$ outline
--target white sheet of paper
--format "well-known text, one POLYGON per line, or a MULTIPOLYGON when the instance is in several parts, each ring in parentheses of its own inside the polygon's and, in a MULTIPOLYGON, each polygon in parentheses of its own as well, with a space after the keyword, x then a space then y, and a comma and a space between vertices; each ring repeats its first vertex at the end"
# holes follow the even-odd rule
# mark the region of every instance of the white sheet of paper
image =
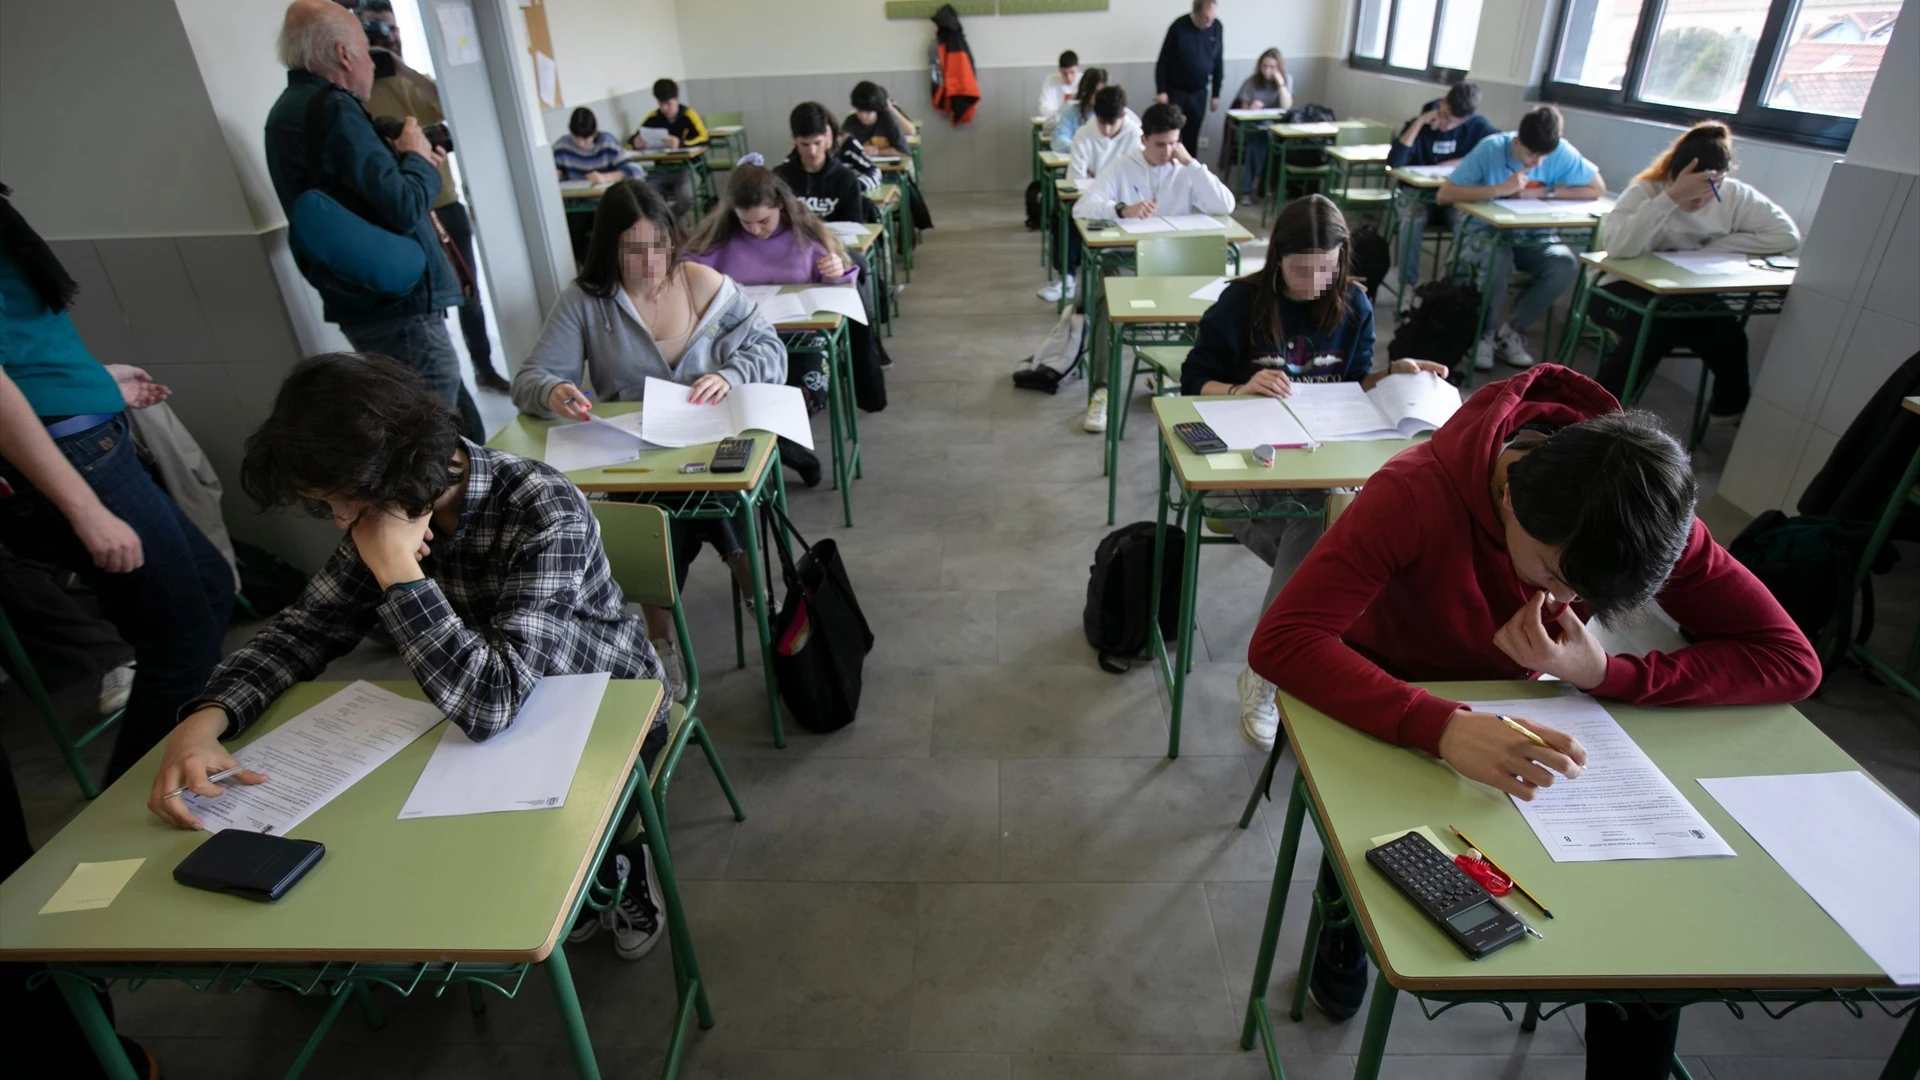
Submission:
POLYGON ((1210 215, 1200 214, 1169 215, 1163 219, 1175 229, 1181 231, 1219 231, 1223 229, 1222 223, 1210 215))
POLYGON ((1772 857, 1898 985, 1920 984, 1920 817, 1858 771, 1832 773, 1712 778, 1698 781, 1772 857))
POLYGON ((1518 198, 1493 199, 1491 204, 1518 214, 1536 215, 1547 214, 1570 218, 1598 216, 1610 210, 1612 204, 1599 200, 1574 201, 1518 198))
POLYGON ((832 232, 843 240, 857 238, 864 235, 865 227, 858 222, 838 221, 834 221, 825 223, 832 232))
POLYGON ((1277 399, 1264 398, 1201 401, 1195 407, 1199 416, 1231 450, 1249 450, 1262 445, 1297 447, 1308 445, 1311 441, 1307 432, 1277 399))
POLYGON ((1385 376, 1367 395, 1403 436, 1410 438, 1422 432, 1439 428, 1459 409, 1461 402, 1459 390, 1439 376, 1426 372, 1416 374, 1394 374, 1385 376))
POLYGON ((1445 178, 1450 176, 1458 165, 1457 161, 1448 162, 1426 165, 1410 165, 1400 167, 1406 172, 1417 175, 1445 178))
POLYGON ((449 723, 398 816, 405 819, 563 807, 610 677, 605 673, 547 676, 537 682, 506 730, 479 744, 454 724, 449 723))
POLYGON ((1658 259, 1697 275, 1717 276, 1747 272, 1752 269, 1748 261, 1750 257, 1741 253, 1717 251, 1689 251, 1685 252, 1653 252, 1658 259))
POLYGON ((443 716, 432 704, 403 697, 364 681, 357 681, 238 750, 233 756, 238 764, 267 775, 267 781, 253 786, 227 781, 224 794, 213 799, 189 793, 180 797, 212 833, 229 828, 283 835, 434 726, 443 716))
POLYGON ((625 425, 595 418, 587 422, 557 425, 548 429, 546 447, 543 458, 546 463, 563 472, 595 468, 636 460, 644 446, 638 432, 625 425))
POLYGON ((1210 302, 1217 301, 1223 293, 1228 283, 1228 278, 1223 276, 1217 278, 1190 294, 1190 298, 1209 301, 1210 302))
POLYGON ((642 147, 648 150, 661 150, 669 148, 668 139, 671 133, 665 128, 642 127, 637 131, 642 147))
POLYGON ((781 285, 745 286, 741 291, 760 308, 769 321, 777 326, 783 323, 805 320, 817 312, 826 311, 833 312, 865 325, 866 315, 857 287, 850 285, 825 285, 783 292, 781 285))
POLYGON ((803 396, 799 388, 775 384, 747 384, 734 388, 720 404, 694 405, 689 400, 690 388, 649 376, 644 387, 641 420, 645 441, 658 446, 683 447, 719 441, 753 429, 768 431, 813 448, 813 436, 803 396))
POLYGON ((553 58, 542 52, 534 51, 537 82, 537 93, 542 106, 550 108, 557 104, 557 66, 553 58))
POLYGON ((1140 219, 1120 219, 1118 225, 1122 232, 1131 235, 1141 235, 1176 231, 1166 219, 1155 217, 1140 219))
POLYGON ((593 181, 584 179, 578 180, 564 180, 557 182, 561 191, 583 191, 590 190, 596 186, 593 181))
POLYGON ((446 53, 445 61, 451 67, 481 62, 481 51, 472 6, 465 0, 439 3, 436 8, 441 27, 446 53))
POLYGON ((1290 110, 1277 108, 1269 109, 1263 108, 1261 109, 1242 109, 1230 110, 1229 115, 1236 120, 1265 120, 1278 119, 1287 115, 1290 110))
POLYGON ((1586 749, 1589 757, 1582 775, 1537 791, 1532 801, 1512 800, 1556 863, 1695 857, 1732 857, 1734 851, 1599 703, 1586 695, 1555 698, 1477 702, 1476 711, 1510 715, 1537 722, 1574 736, 1586 749))
POLYGON ((1285 404, 1311 436, 1319 441, 1360 441, 1399 438, 1399 432, 1356 382, 1294 383, 1285 404))

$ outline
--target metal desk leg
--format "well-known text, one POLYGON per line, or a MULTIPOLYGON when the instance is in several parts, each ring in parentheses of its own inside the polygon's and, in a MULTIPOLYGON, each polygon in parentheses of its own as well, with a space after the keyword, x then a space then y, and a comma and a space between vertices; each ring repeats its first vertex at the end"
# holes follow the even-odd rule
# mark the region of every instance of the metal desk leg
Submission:
POLYGON ((92 981, 77 975, 56 973, 52 977, 76 1018, 106 1076, 111 1080, 139 1080, 112 1024, 106 1016, 95 994, 92 981))
POLYGON ((1203 527, 1202 501, 1197 493, 1189 496, 1183 522, 1184 543, 1178 629, 1179 637, 1175 650, 1175 661, 1169 690, 1171 702, 1168 758, 1178 758, 1183 712, 1185 682, 1191 670, 1196 620, 1197 576, 1200 533, 1203 527))
POLYGON ((1916 1008, 1910 1015, 1901 1035, 1880 1074, 1880 1080, 1909 1080, 1920 1075, 1920 1008, 1916 1008))
POLYGON ((1107 323, 1108 413, 1108 424, 1103 436, 1105 447, 1104 472, 1109 482, 1108 525, 1114 524, 1117 498, 1117 463, 1122 419, 1126 405, 1125 384, 1122 379, 1121 367, 1123 351, 1121 328, 1109 319, 1107 323))
POLYGON ((1256 962, 1240 1044, 1243 1050, 1252 1050, 1256 1035, 1263 1041, 1269 1074, 1276 1080, 1285 1080, 1265 1004, 1279 932, 1286 905, 1306 807, 1306 793, 1303 779, 1297 774, 1292 788, 1274 872, 1266 918, 1256 962))
MULTIPOLYGON (((750 492, 742 494, 736 519, 741 523, 755 598, 753 611, 762 660, 771 727, 775 748, 784 748, 786 743, 777 682, 772 665, 773 645, 768 609, 771 605, 760 547, 760 537, 754 513, 755 496, 750 492)), ((776 470, 784 468, 777 459, 769 463, 769 468, 776 470)))
POLYGON ((670 945, 675 964, 680 1004, 675 1020, 674 1031, 662 1072, 663 1080, 672 1080, 678 1070, 684 1050, 689 1018, 697 1016, 701 1029, 711 1029, 714 1020, 687 926, 685 910, 680 898, 664 825, 651 789, 643 779, 636 794, 647 843, 661 887, 663 915, 666 919, 670 945))
POLYGON ((1378 1080, 1398 992, 1389 982, 1383 970, 1376 977, 1363 1040, 1356 1064, 1354 1080, 1378 1080))
MULTIPOLYGON (((543 964, 554 994, 557 1008, 574 1058, 576 1072, 580 1080, 599 1080, 600 1075, 593 1047, 586 1026, 565 954, 565 942, 556 942, 543 964)), ((645 793, 644 781, 640 787, 645 793)))

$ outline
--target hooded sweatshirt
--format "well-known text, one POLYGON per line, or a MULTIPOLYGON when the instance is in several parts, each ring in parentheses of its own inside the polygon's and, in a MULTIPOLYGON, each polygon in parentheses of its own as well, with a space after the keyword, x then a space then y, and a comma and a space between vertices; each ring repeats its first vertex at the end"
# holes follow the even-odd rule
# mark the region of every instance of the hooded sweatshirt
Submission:
POLYGON ((816 263, 828 253, 828 248, 817 241, 804 239, 785 223, 767 238, 756 237, 740 229, 719 246, 707 251, 686 253, 686 260, 706 265, 718 270, 740 285, 833 284, 854 284, 859 270, 850 263, 839 278, 823 279, 816 263))
POLYGON ((808 173, 795 150, 773 171, 811 211, 823 220, 862 223, 866 220, 866 201, 860 180, 851 169, 830 154, 818 172, 808 173))
POLYGON ((1234 194, 1203 164, 1196 161, 1182 166, 1175 158, 1160 166, 1148 165, 1142 149, 1132 150, 1101 171, 1074 207, 1073 217, 1094 220, 1117 218, 1119 205, 1134 205, 1148 199, 1156 203, 1156 216, 1231 213, 1235 206, 1234 194))
POLYGON ((1138 116, 1129 107, 1124 112, 1119 130, 1111 137, 1102 133, 1097 117, 1077 127, 1069 146, 1068 178, 1084 186, 1090 178, 1100 175, 1117 160, 1141 146, 1141 124, 1138 116))
MULTIPOLYGON (((1521 582, 1510 560, 1489 486, 1494 463, 1508 439, 1524 425, 1563 426, 1619 410, 1617 402, 1594 381, 1557 365, 1543 364, 1477 391, 1429 441, 1400 453, 1375 474, 1311 553, 1257 626, 1248 654, 1252 670, 1316 709, 1378 737, 1437 755, 1441 732, 1462 705, 1402 682, 1532 678, 1493 643, 1493 635, 1537 590, 1521 582)), ((1766 588, 1714 541, 1697 518, 1683 554, 1655 600, 1697 643, 1674 652, 1612 656, 1595 695, 1641 705, 1720 705, 1799 701, 1817 688, 1822 671, 1812 648, 1766 588)))

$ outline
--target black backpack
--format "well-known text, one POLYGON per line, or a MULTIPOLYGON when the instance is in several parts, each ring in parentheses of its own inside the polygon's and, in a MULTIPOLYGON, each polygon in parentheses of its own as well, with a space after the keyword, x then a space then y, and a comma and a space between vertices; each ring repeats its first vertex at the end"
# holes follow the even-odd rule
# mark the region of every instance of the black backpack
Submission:
POLYGON ((1473 286, 1438 280, 1419 285, 1411 300, 1398 314, 1398 322, 1387 352, 1391 359, 1426 359, 1453 369, 1458 367, 1472 349, 1480 304, 1479 290, 1473 286))
POLYGON ((1351 275, 1361 281, 1370 301, 1375 300, 1379 288, 1391 270, 1391 253, 1387 241, 1372 224, 1362 224, 1352 232, 1350 239, 1351 261, 1351 275))
POLYGON ((1025 227, 1029 230, 1037 230, 1041 228, 1041 209, 1042 187, 1041 182, 1035 181, 1029 184, 1025 191, 1025 227))
MULTIPOLYGON (((1820 650, 1823 673, 1844 657, 1849 639, 1865 644, 1873 631, 1875 605, 1870 573, 1857 592, 1858 626, 1855 630, 1856 593, 1851 584, 1872 529, 1872 524, 1812 515, 1789 517, 1779 510, 1769 510, 1756 517, 1731 543, 1727 549, 1765 585, 1806 637, 1820 650), (1830 626, 1835 630, 1823 641, 1822 636, 1830 626)), ((1887 573, 1897 556, 1892 545, 1885 545, 1872 568, 1875 573, 1887 573)))
POLYGON ((307 576, 264 548, 241 540, 233 540, 239 578, 239 594, 235 600, 243 611, 255 618, 267 618, 295 602, 304 591, 308 582, 307 576))
POLYGON ((1295 124, 1318 123, 1331 123, 1337 120, 1336 114, 1331 108, 1321 104, 1311 103, 1294 107, 1289 113, 1286 122, 1295 124))
MULTIPOLYGON (((1090 646, 1096 650, 1101 669, 1114 674, 1124 674, 1147 650, 1155 523, 1139 522, 1121 528, 1104 537, 1096 549, 1083 616, 1084 632, 1090 646)), ((1180 527, 1166 527, 1158 613, 1163 639, 1171 641, 1178 636, 1179 591, 1184 534, 1180 527)))

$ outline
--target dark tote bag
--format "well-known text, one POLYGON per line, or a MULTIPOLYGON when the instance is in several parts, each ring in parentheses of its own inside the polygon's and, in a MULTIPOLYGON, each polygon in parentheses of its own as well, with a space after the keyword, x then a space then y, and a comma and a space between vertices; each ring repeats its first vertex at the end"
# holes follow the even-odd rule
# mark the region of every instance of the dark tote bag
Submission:
POLYGON ((834 541, 827 539, 809 546, 776 504, 765 504, 767 522, 784 528, 802 548, 797 565, 785 543, 769 543, 778 553, 788 592, 772 625, 774 648, 772 664, 782 700, 795 722, 811 731, 830 732, 848 725, 856 718, 862 686, 863 664, 875 641, 858 603, 834 541))

